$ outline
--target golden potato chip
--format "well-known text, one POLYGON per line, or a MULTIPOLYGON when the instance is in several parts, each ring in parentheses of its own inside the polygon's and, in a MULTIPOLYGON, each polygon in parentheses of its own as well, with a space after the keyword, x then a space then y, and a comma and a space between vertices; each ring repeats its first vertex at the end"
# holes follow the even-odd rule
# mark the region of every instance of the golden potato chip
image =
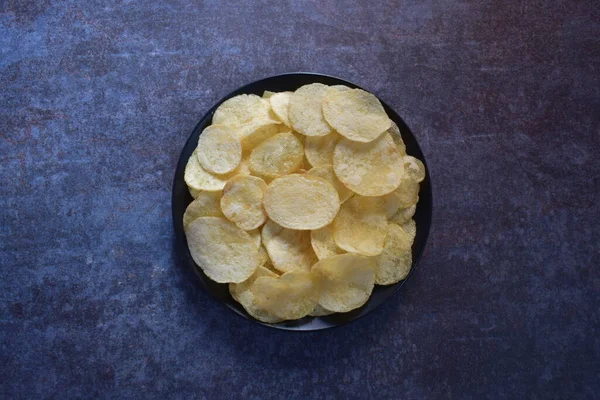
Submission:
POLYGON ((298 139, 291 133, 287 132, 277 134, 263 142, 252 150, 250 157, 250 168, 251 172, 265 178, 275 178, 279 176, 289 174, 299 169, 303 160, 304 152, 302 145, 298 139))
POLYGON ((399 152, 402 156, 406 155, 406 147, 403 141, 399 128, 395 122, 392 122, 392 126, 388 129, 388 132, 391 136, 394 141, 399 152))
POLYGON ((191 222, 198 218, 210 216, 213 217, 223 217, 220 205, 221 192, 206 192, 200 191, 195 200, 190 203, 186 209, 183 218, 184 230, 188 227, 191 222))
POLYGON ((272 221, 272 220, 268 219, 266 223, 263 226, 261 230, 261 235, 262 243, 264 246, 275 236, 282 232, 284 228, 272 221))
POLYGON ((244 152, 249 152, 264 141, 272 137, 280 131, 280 127, 282 124, 277 121, 269 120, 261 120, 259 121, 254 121, 250 123, 236 127, 235 129, 237 134, 241 141, 242 148, 244 152))
POLYGON ((258 307, 284 320, 299 319, 309 314, 315 307, 318 304, 319 292, 318 286, 313 282, 310 272, 300 270, 285 273, 279 277, 267 276, 259 277, 254 283, 251 288, 255 303, 258 307))
POLYGON ((388 285, 396 283, 405 278, 410 270, 412 263, 412 259, 411 248, 413 239, 406 231, 396 224, 390 223, 388 226, 388 232, 382 253, 378 256, 375 271, 375 283, 381 285, 388 285))
MULTIPOLYGON (((384 198, 388 203, 397 205, 396 211, 400 208, 406 208, 416 204, 418 197, 419 188, 419 184, 411 179, 407 175, 403 176, 400 184, 398 188, 392 192, 384 196, 384 198)), ((393 211, 392 215, 396 213, 393 211)))
POLYGON ((206 128, 199 137, 198 146, 196 151, 198 159, 201 165, 206 171, 218 174, 224 174, 233 171, 239 164, 242 158, 242 148, 241 143, 235 131, 230 127, 223 125, 211 125, 206 128))
POLYGON ((389 221, 395 223, 399 225, 402 225, 409 221, 414 215, 416 211, 416 205, 412 205, 412 206, 405 208, 401 208, 393 215, 389 218, 389 221))
POLYGON ((369 143, 374 140, 391 127, 392 122, 387 115, 383 107, 377 98, 372 94, 360 89, 329 91, 322 101, 322 111, 325 119, 339 134, 352 141, 369 143))
POLYGON ((249 278, 254 272, 258 265, 258 248, 249 234, 232 223, 222 218, 214 217, 200 217, 191 222, 186 231, 188 246, 193 259, 209 278, 220 283, 239 283, 249 278))
POLYGON ((333 155, 335 148, 341 137, 341 136, 334 132, 326 136, 315 136, 306 138, 305 151, 306 158, 310 164, 315 167, 321 165, 333 165, 333 155))
POLYGON ((353 191, 364 196, 380 196, 392 192, 400 185, 404 172, 404 166, 403 161, 390 135, 386 133, 370 143, 363 143, 353 142, 347 139, 342 139, 337 145, 334 152, 333 163, 334 170, 337 176, 344 185, 353 191))
POLYGON ((216 110, 213 116, 212 123, 233 126, 240 126, 258 120, 268 120, 272 119, 270 104, 268 100, 252 94, 243 94, 231 98, 222 103, 216 110))
POLYGON ((267 217, 262 203, 267 184, 260 178, 252 176, 246 176, 240 175, 230 179, 224 187, 222 197, 220 201, 222 211, 224 215, 242 229, 247 230, 253 230, 265 223, 267 217))
POLYGON ((318 229, 330 223, 338 212, 340 205, 338 193, 329 182, 319 177, 297 174, 293 174, 275 179, 268 185, 264 199, 264 207, 270 219, 285 228, 304 230, 318 229))
POLYGON ((346 251, 338 247, 334 240, 333 233, 333 228, 332 223, 322 228, 316 230, 312 230, 310 235, 311 239, 311 244, 314 251, 319 260, 333 256, 346 253, 346 251))
POLYGON ((288 114, 290 122, 294 130, 306 136, 324 136, 332 133, 332 129, 323 117, 322 106, 322 101, 328 86, 320 83, 313 83, 299 88, 292 94, 289 101, 288 114))
POLYGON ((379 197, 366 197, 355 195, 342 205, 338 214, 333 222, 333 234, 336 244, 341 248, 349 252, 362 254, 368 256, 374 256, 380 254, 383 249, 385 237, 387 234, 387 220, 384 200, 379 197))
POLYGON ((313 266, 311 273, 315 282, 319 284, 321 290, 321 294, 318 303, 327 310, 335 312, 347 312, 360 307, 366 303, 372 292, 374 285, 374 273, 376 261, 374 257, 367 257, 355 254, 348 253, 331 257, 321 260, 313 266))
POLYGON ((400 226, 414 239, 415 238, 417 229, 416 226, 414 219, 411 219, 402 225, 400 226))
POLYGON ((263 309, 259 308, 254 301, 254 296, 251 290, 254 283, 257 279, 264 276, 277 277, 277 275, 265 267, 259 266, 250 278, 240 283, 229 283, 229 289, 230 293, 235 300, 242 305, 249 314, 260 321, 267 323, 277 323, 283 320, 263 309))
POLYGON ((277 234, 269 238, 264 244, 267 250, 270 259, 274 267, 281 272, 287 272, 295 270, 304 270, 309 271, 312 265, 314 265, 318 260, 311 246, 311 239, 309 231, 302 231, 282 228, 277 234))
POLYGON ((350 87, 343 85, 334 85, 328 87, 325 93, 325 97, 332 92, 339 92, 343 91, 352 90, 350 87))
POLYGON ((262 98, 266 99, 270 99, 276 92, 272 92, 272 91, 265 90, 263 93, 262 98))
POLYGON ((317 304, 317 305, 309 314, 309 316, 316 317, 325 316, 330 315, 334 313, 333 311, 330 311, 322 307, 321 305, 317 304))
POLYGON ((292 92, 282 92, 273 94, 269 99, 272 109, 277 116, 287 127, 291 127, 291 125, 288 114, 288 110, 289 102, 292 92))
POLYGON ((188 187, 189 192, 192 197, 192 198, 196 199, 200 194, 200 193, 204 193, 203 192, 202 190, 198 190, 190 187, 188 187))
POLYGON ((263 265, 260 263, 261 257, 260 250, 262 241, 261 238, 261 233, 260 229, 253 229, 246 232, 251 236, 251 237, 259 250, 259 265, 263 265))
POLYGON ((407 174, 413 181, 418 182, 422 182, 425 177, 425 169, 424 165, 421 160, 406 154, 403 158, 405 170, 407 174))
POLYGON ((314 167, 306 173, 311 176, 316 176, 324 179, 331 183, 338 193, 340 203, 342 203, 349 199, 354 193, 343 185, 341 181, 337 177, 334 172, 332 165, 321 165, 314 167))
POLYGON ((184 179, 189 188, 205 191, 221 191, 225 185, 226 182, 234 173, 224 175, 220 176, 210 173, 203 169, 196 155, 196 149, 190 157, 186 166, 184 174, 184 179))

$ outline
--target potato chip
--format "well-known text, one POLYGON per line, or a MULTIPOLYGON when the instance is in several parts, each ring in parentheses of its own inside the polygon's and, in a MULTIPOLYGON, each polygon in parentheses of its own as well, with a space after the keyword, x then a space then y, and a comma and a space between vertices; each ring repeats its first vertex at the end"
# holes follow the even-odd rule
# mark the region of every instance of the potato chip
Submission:
POLYGON ((322 101, 328 86, 318 83, 314 83, 298 88, 291 96, 289 102, 288 114, 290 122, 294 130, 306 136, 324 136, 332 133, 332 129, 323 117, 322 106, 322 101))
POLYGON ((407 174, 413 181, 418 182, 422 182, 425 178, 425 169, 424 165, 422 161, 414 157, 407 155, 403 157, 404 164, 404 168, 407 174))
POLYGON ((403 161, 390 135, 386 133, 379 138, 370 143, 363 143, 353 142, 347 139, 342 139, 337 145, 334 152, 333 163, 334 170, 337 176, 344 185, 353 191, 364 196, 381 196, 394 191, 400 184, 405 171, 403 161))
MULTIPOLYGON (((262 241, 261 238, 261 233, 260 229, 253 229, 253 230, 246 231, 251 237, 259 250, 259 261, 261 260, 260 250, 262 241)), ((263 264, 259 262, 259 265, 263 264)))
POLYGON ((201 193, 205 192, 204 191, 192 188, 193 187, 188 187, 189 192, 192 197, 192 198, 196 199, 200 194, 201 193))
MULTIPOLYGON (((392 192, 383 197, 386 201, 386 202, 395 204, 398 206, 396 211, 400 208, 406 208, 416 204, 418 197, 419 188, 419 184, 411 179, 407 175, 403 176, 400 184, 398 188, 392 192)), ((394 211, 392 215, 395 213, 394 211)))
POLYGON ((259 277, 252 286, 251 291, 254 297, 255 304, 260 308, 269 312, 284 320, 299 319, 307 315, 312 311, 318 303, 319 293, 318 287, 313 281, 310 273, 306 271, 292 271, 286 273, 279 277, 267 276, 259 277))
POLYGON ((360 89, 329 91, 322 101, 322 111, 325 119, 339 134, 352 141, 369 143, 374 140, 391 127, 392 123, 385 111, 379 100, 372 94, 360 89))
POLYGON ((263 142, 252 150, 250 157, 250 168, 251 172, 265 178, 273 179, 279 176, 289 174, 299 169, 303 160, 304 152, 302 145, 298 139, 291 133, 287 132, 277 134, 263 142))
POLYGON ((392 122, 392 126, 388 129, 388 132, 391 136, 394 141, 399 152, 402 156, 406 155, 406 147, 403 141, 399 128, 395 122, 392 122))
POLYGON ((213 115, 212 123, 233 126, 238 126, 247 124, 253 121, 268 120, 272 119, 270 104, 268 100, 252 94, 243 94, 231 98, 222 103, 216 110, 213 115))
POLYGON ((319 260, 333 256, 346 253, 346 251, 340 248, 335 242, 333 235, 333 228, 332 223, 326 226, 317 230, 312 230, 310 235, 311 239, 311 244, 314 251, 319 260))
POLYGON ((287 272, 295 270, 302 270, 309 271, 312 265, 314 265, 318 260, 311 246, 311 239, 309 231, 301 231, 283 228, 277 234, 269 238, 265 243, 268 254, 274 267, 281 272, 287 272))
POLYGON ((193 259, 209 278, 220 283, 239 283, 249 278, 254 272, 258 265, 258 248, 249 234, 232 223, 222 218, 214 217, 200 217, 191 222, 186 231, 188 246, 193 259))
POLYGON ((267 216, 262 203, 267 184, 260 178, 252 176, 237 176, 230 179, 224 187, 222 197, 220 201, 222 211, 224 215, 242 229, 247 230, 253 230, 265 223, 267 216))
POLYGON ((263 93, 262 98, 266 99, 270 99, 276 92, 272 92, 272 91, 265 90, 263 93))
POLYGON ((389 221, 395 223, 399 225, 402 225, 409 221, 414 215, 416 211, 416 205, 412 205, 412 206, 405 208, 401 208, 393 215, 389 218, 389 221))
POLYGON ((233 173, 220 176, 212 174, 203 169, 196 155, 196 149, 190 157, 186 166, 184 174, 184 179, 189 188, 205 191, 221 191, 225 185, 227 180, 235 174, 233 173))
POLYGON ((330 315, 335 313, 334 312, 326 309, 321 306, 322 305, 317 304, 317 306, 307 315, 314 317, 318 317, 330 315))
POLYGON ((272 220, 268 219, 266 223, 263 226, 261 230, 261 235, 262 243, 264 246, 275 236, 282 232, 284 228, 272 221, 272 220))
POLYGON ((218 174, 224 174, 233 171, 239 164, 242 158, 242 148, 241 143, 235 131, 230 127, 223 125, 213 125, 206 127, 199 138, 196 153, 199 161, 201 165, 206 171, 218 174))
POLYGON ((282 92, 273 94, 269 99, 272 109, 277 117, 288 127, 292 127, 289 119, 288 112, 289 101, 293 92, 282 92))
POLYGON ((333 165, 333 155, 335 148, 341 137, 341 136, 334 132, 326 136, 315 136, 306 138, 305 151, 306 158, 310 164, 315 167, 321 165, 333 165))
POLYGON ((344 91, 351 90, 351 88, 347 86, 343 85, 334 85, 328 87, 325 93, 325 97, 332 92, 340 92, 344 91))
POLYGON ((378 256, 375 271, 375 283, 381 285, 388 285, 396 283, 405 278, 409 273, 412 263, 412 259, 411 248, 413 239, 403 228, 391 222, 388 226, 388 232, 382 253, 378 256))
POLYGON ((277 323, 283 320, 263 309, 259 308, 254 301, 254 296, 251 290, 254 283, 257 279, 264 276, 277 277, 277 275, 265 267, 259 266, 250 278, 240 283, 229 283, 229 289, 230 293, 235 300, 242 305, 249 314, 260 321, 267 323, 277 323))
POLYGON ((318 229, 332 222, 340 207, 338 192, 328 181, 318 177, 298 174, 293 174, 275 179, 268 185, 264 199, 264 207, 270 219, 285 228, 304 230, 318 229))
POLYGON ((277 121, 269 120, 262 120, 258 121, 254 121, 250 123, 236 127, 235 130, 241 141, 242 149, 245 152, 249 152, 264 141, 279 133, 282 124, 277 121))
POLYGON ((343 254, 327 258, 320 261, 314 265, 311 271, 313 278, 320 285, 321 293, 318 303, 327 310, 335 312, 347 312, 360 307, 366 303, 372 292, 374 285, 374 271, 376 267, 376 259, 373 257, 367 257, 355 254, 343 254))
POLYGON ((342 205, 338 214, 333 222, 333 234, 336 244, 341 248, 349 252, 362 254, 368 256, 374 256, 380 254, 383 249, 385 238, 387 234, 387 220, 384 199, 377 197, 366 197, 355 195, 342 205))
MULTIPOLYGON (((266 249, 262 243, 259 245, 258 258, 259 262, 257 263, 262 266, 263 266, 268 263, 271 263, 266 249)), ((254 230, 249 232, 254 232, 254 230)))
POLYGON ((343 185, 341 181, 337 177, 334 172, 332 165, 319 165, 321 166, 314 167, 306 173, 310 176, 316 176, 324 179, 331 183, 338 193, 340 203, 342 203, 349 199, 354 193, 343 185))
POLYGON ((415 219, 411 219, 402 225, 401 226, 413 239, 416 237, 417 227, 416 229, 416 224, 414 220, 415 219))
POLYGON ((213 217, 224 217, 223 213, 221 212, 220 201, 222 193, 220 192, 208 192, 200 191, 195 200, 190 203, 186 209, 183 218, 184 230, 197 218, 210 216, 213 217))

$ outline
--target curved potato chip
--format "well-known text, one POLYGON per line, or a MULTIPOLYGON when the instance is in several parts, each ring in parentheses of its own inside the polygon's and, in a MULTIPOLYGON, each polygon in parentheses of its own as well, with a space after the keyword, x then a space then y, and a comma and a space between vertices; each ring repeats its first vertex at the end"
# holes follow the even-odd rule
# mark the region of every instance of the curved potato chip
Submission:
POLYGON ((262 98, 267 99, 268 99, 273 96, 273 95, 277 93, 276 92, 272 92, 272 91, 265 90, 263 93, 262 98))
POLYGON ((240 139, 242 148, 244 152, 248 152, 266 140, 278 133, 282 124, 278 122, 270 120, 261 120, 259 121, 254 121, 236 128, 236 133, 240 139))
POLYGON ((360 89, 353 89, 342 91, 329 91, 326 96, 322 99, 322 111, 325 119, 339 134, 352 141, 368 143, 374 140, 391 127, 392 122, 387 115, 379 100, 372 94, 360 89))
POLYGON ((368 256, 374 256, 380 254, 383 249, 385 238, 387 234, 387 220, 384 199, 376 197, 366 197, 355 195, 342 205, 340 211, 333 222, 333 234, 336 244, 341 248, 349 252, 362 254, 368 256))
POLYGON ((279 176, 289 174, 299 169, 303 160, 304 152, 301 142, 291 133, 287 132, 277 134, 263 142, 252 150, 250 157, 250 168, 251 172, 262 177, 271 178, 275 178, 279 176))
POLYGON ((258 229, 248 230, 247 232, 251 237, 259 250, 259 265, 263 265, 260 263, 261 257, 260 250, 262 246, 261 245, 262 242, 261 237, 261 231, 258 229))
POLYGON ((346 253, 346 251, 338 247, 333 237, 333 228, 332 223, 326 226, 317 230, 311 230, 311 244, 314 251, 319 260, 333 256, 346 253))
POLYGON ((274 267, 281 272, 287 272, 295 270, 302 270, 309 271, 312 265, 318 261, 318 260, 311 246, 311 239, 309 231, 301 231, 283 228, 278 233, 270 238, 265 243, 268 254, 274 267))
POLYGON ((184 179, 189 188, 205 191, 221 191, 225 185, 226 181, 236 173, 234 172, 220 176, 212 174, 203 169, 196 155, 196 149, 190 157, 186 166, 184 174, 184 179))
POLYGON ((374 257, 367 257, 355 254, 343 254, 324 259, 314 265, 311 271, 315 281, 319 283, 321 290, 320 298, 318 303, 325 309, 335 312, 347 312, 360 307, 366 303, 372 292, 374 285, 374 273, 376 261, 374 257))
POLYGON ((332 133, 332 129, 323 117, 322 106, 322 101, 328 86, 320 83, 314 83, 298 88, 291 96, 289 102, 288 114, 290 122, 294 130, 306 136, 324 136, 332 133))
POLYGON ((338 193, 332 185, 322 178, 307 175, 293 174, 275 179, 268 185, 264 199, 264 207, 270 219, 285 228, 304 230, 318 229, 330 223, 339 211, 340 206, 338 193))
POLYGON ((338 193, 340 203, 342 203, 349 199, 354 193, 343 185, 341 181, 337 177, 333 169, 332 165, 320 165, 315 167, 314 167, 306 173, 310 176, 316 176, 324 179, 331 183, 338 193))
POLYGON ((332 311, 330 311, 322 307, 321 305, 317 304, 317 306, 307 315, 314 317, 315 317, 325 316, 330 315, 335 313, 332 311))
POLYGON ((220 283, 239 283, 249 278, 254 272, 258 265, 258 249, 255 243, 248 233, 239 228, 234 224, 222 218, 214 217, 201 217, 194 220, 188 227, 186 231, 188 246, 193 259, 209 278, 220 283))
POLYGON ((404 172, 404 165, 401 157, 390 135, 386 133, 370 143, 363 143, 353 142, 347 139, 342 139, 337 145, 334 152, 333 163, 334 170, 337 176, 344 185, 353 191, 364 196, 380 196, 392 192, 400 185, 404 172))
POLYGON ((260 178, 252 176, 244 176, 240 175, 230 179, 224 187, 222 197, 220 201, 222 211, 224 215, 242 229, 247 230, 253 230, 265 223, 267 216, 262 204, 264 193, 268 185, 260 178))
POLYGON ((411 248, 413 239, 403 228, 391 222, 388 226, 388 233, 385 242, 384 248, 382 252, 377 258, 377 262, 375 270, 375 283, 381 285, 388 285, 396 283, 405 278, 409 273, 412 263, 412 259, 411 248))
POLYGON ((305 151, 306 158, 310 164, 315 167, 321 165, 332 165, 333 161, 333 155, 335 148, 341 137, 341 136, 334 132, 326 136, 315 136, 306 138, 305 151))
POLYGON ((213 217, 223 217, 220 205, 221 192, 208 192, 200 191, 196 199, 189 204, 184 213, 183 220, 184 230, 188 227, 191 222, 198 218, 210 216, 213 217))
POLYGON ((284 320, 299 319, 309 314, 315 307, 318 303, 319 293, 318 287, 313 281, 310 273, 305 271, 292 271, 284 274, 279 277, 268 276, 264 276, 257 279, 252 286, 251 291, 254 297, 255 304, 259 307, 271 313, 284 320))
POLYGON ((340 92, 349 90, 353 90, 349 87, 344 85, 334 85, 328 87, 325 93, 325 97, 332 92, 340 92))
POLYGON ((204 191, 192 188, 193 187, 188 187, 189 192, 192 197, 192 198, 196 199, 200 194, 201 193, 205 192, 204 191))
POLYGON ((404 168, 410 178, 417 183, 422 182, 425 178, 425 169, 424 165, 421 160, 406 154, 403 158, 404 164, 404 168))
POLYGON ((416 236, 417 228, 414 219, 411 219, 405 223, 401 226, 413 239, 413 241, 416 236))
POLYGON ((416 205, 412 205, 412 206, 405 208, 401 208, 393 215, 389 218, 389 221, 395 223, 399 225, 402 225, 409 221, 414 215, 416 211, 416 205))
POLYGON ((273 94, 269 99, 272 109, 275 114, 287 127, 292 127, 289 119, 288 112, 289 101, 293 92, 282 92, 273 94))
MULTIPOLYGON (((392 192, 382 197, 387 200, 385 201, 391 204, 395 204, 398 206, 396 211, 400 208, 406 208, 416 204, 418 198, 419 188, 419 184, 411 179, 405 175, 402 179, 399 187, 392 192)), ((396 213, 393 211, 392 215, 396 213)))
POLYGON ((206 128, 199 137, 197 150, 196 151, 198 159, 203 168, 209 172, 220 174, 224 174, 233 171, 239 164, 242 158, 242 147, 237 135, 232 128, 224 125, 211 125, 206 128))
POLYGON ((215 111, 213 115, 212 123, 233 126, 238 126, 246 124, 256 120, 267 120, 271 119, 271 109, 269 101, 253 94, 242 94, 231 98, 222 103, 215 111))
POLYGON ((267 323, 277 323, 283 320, 263 309, 259 308, 254 301, 254 296, 251 289, 255 281, 259 278, 265 276, 277 277, 277 275, 265 267, 259 266, 251 277, 240 283, 229 283, 229 289, 230 293, 235 300, 242 305, 245 310, 253 317, 258 320, 267 323))
POLYGON ((403 141, 399 128, 395 122, 392 122, 392 126, 387 131, 391 136, 394 141, 399 152, 402 156, 406 155, 406 147, 403 141))
POLYGON ((262 244, 265 246, 272 238, 282 232, 284 228, 272 221, 269 218, 262 228, 261 233, 262 244))

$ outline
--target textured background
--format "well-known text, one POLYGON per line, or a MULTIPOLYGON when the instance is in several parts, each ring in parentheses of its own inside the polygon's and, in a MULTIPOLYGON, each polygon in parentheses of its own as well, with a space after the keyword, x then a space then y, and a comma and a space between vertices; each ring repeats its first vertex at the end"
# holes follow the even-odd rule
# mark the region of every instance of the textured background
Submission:
POLYGON ((0 381, 2 398, 270 398, 594 398, 600 389, 599 291, 600 93, 600 3, 594 0, 524 1, 462 0, 265 2, 202 1, 4 1, 0 2, 0 381), (301 70, 339 75, 371 90, 398 111, 416 134, 429 161, 434 191, 434 228, 422 263, 398 296, 368 317, 346 327, 318 333, 294 334, 266 329, 234 315, 199 289, 194 273, 181 265, 174 251, 170 207, 171 182, 179 152, 199 117, 219 98, 240 85, 273 74, 301 70))

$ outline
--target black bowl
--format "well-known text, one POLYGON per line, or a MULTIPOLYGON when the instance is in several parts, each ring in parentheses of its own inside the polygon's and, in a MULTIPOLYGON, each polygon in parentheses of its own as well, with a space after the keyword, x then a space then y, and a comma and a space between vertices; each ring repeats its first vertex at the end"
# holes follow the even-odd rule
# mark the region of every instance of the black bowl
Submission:
MULTIPOLYGON (((346 324, 368 314, 398 291, 406 279, 396 284, 387 286, 376 286, 368 302, 360 308, 347 313, 341 313, 323 317, 307 317, 297 320, 273 324, 262 323, 249 316, 240 304, 231 297, 226 284, 219 284, 206 277, 202 270, 192 259, 185 237, 182 220, 184 212, 189 203, 193 200, 184 181, 184 170, 188 159, 197 145, 200 134, 211 122, 214 111, 223 101, 240 94, 255 94, 261 96, 265 90, 277 92, 286 91, 293 91, 304 85, 317 82, 329 85, 345 85, 355 88, 361 88, 356 84, 331 76, 309 73, 290 73, 270 77, 248 84, 230 93, 218 102, 201 118, 188 139, 180 155, 173 184, 172 203, 173 220, 176 237, 176 246, 184 262, 196 271, 204 289, 236 313, 257 323, 277 329, 307 331, 324 329, 346 324)), ((424 156, 415 138, 403 120, 388 106, 383 101, 382 104, 388 115, 399 127, 406 146, 407 153, 422 160, 426 167, 427 175, 420 188, 419 200, 414 218, 416 222, 417 232, 412 249, 413 257, 412 274, 424 250, 430 230, 432 210, 432 194, 429 173, 424 156)))

